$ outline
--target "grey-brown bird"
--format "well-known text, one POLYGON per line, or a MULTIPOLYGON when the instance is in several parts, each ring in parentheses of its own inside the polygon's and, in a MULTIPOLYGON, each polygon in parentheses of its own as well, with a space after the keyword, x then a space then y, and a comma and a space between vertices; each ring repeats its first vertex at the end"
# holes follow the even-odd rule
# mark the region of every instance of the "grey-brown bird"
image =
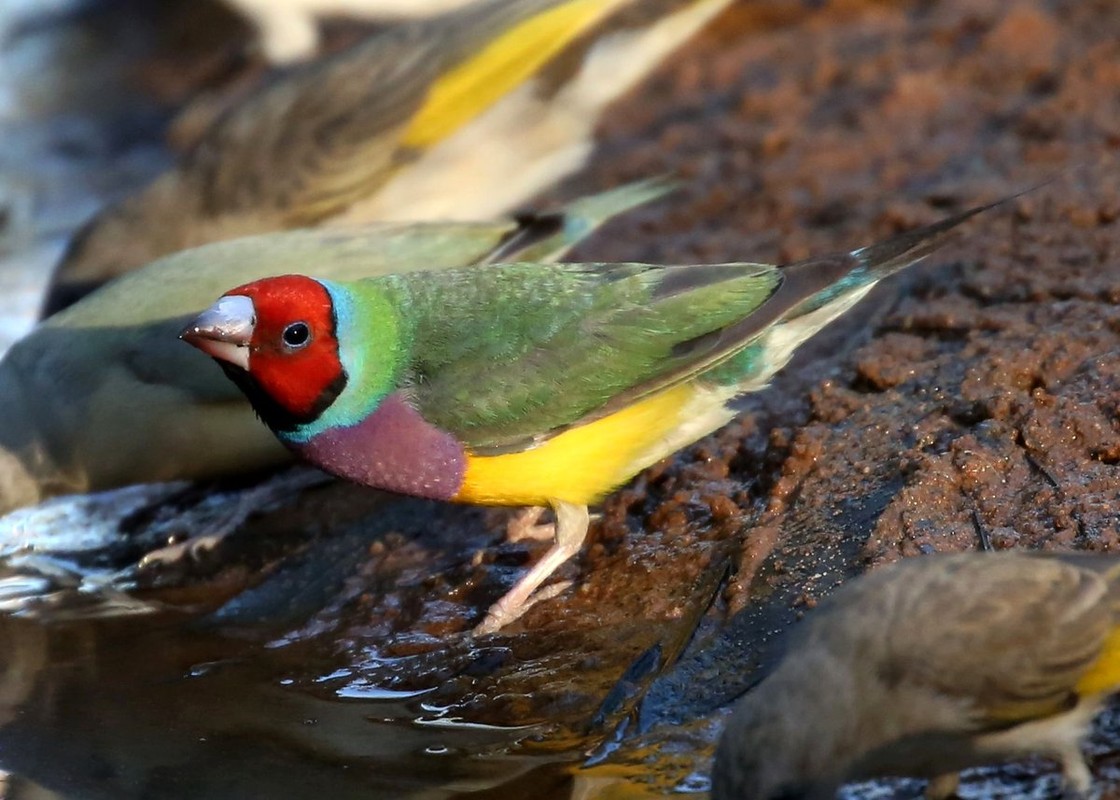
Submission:
POLYGON ((497 260, 553 261, 591 233, 606 219, 666 193, 671 185, 656 180, 637 183, 575 201, 558 213, 480 223, 384 223, 353 230, 314 230, 282 232, 209 245, 169 256, 119 279, 49 319, 12 347, 0 365, 0 513, 53 495, 106 489, 139 482, 210 478, 260 470, 288 463, 292 456, 258 423, 246 399, 205 355, 182 345, 176 337, 185 322, 230 285, 311 266, 342 281, 392 272, 462 267, 497 260))
POLYGON ((605 107, 720 11, 731 0, 484 0, 454 13, 389 27, 348 50, 296 70, 269 85, 217 120, 175 168, 96 217, 71 241, 50 286, 43 313, 51 314, 105 281, 169 253, 211 242, 289 228, 388 221, 488 219, 509 212, 581 165, 592 150, 594 130, 605 107))
POLYGON ((803 622, 779 665, 737 704, 719 744, 712 775, 712 800, 831 798, 845 782, 883 776, 928 777, 928 796, 943 798, 955 792, 958 770, 1036 753, 1060 761, 1068 787, 1083 794, 1091 787, 1091 775, 1080 751, 1081 741, 1106 698, 1120 687, 1120 558, 1102 555, 1001 552, 918 557, 875 571, 842 587, 803 622))

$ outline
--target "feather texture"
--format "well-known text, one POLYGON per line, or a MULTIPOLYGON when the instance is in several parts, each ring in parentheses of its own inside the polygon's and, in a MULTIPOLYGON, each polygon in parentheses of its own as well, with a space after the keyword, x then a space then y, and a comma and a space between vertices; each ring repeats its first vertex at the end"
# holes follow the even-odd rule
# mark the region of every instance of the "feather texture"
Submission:
MULTIPOLYGON (((828 798, 846 781, 889 775, 936 778, 996 760, 1039 754, 1059 759, 1075 789, 1083 792, 1090 777, 1077 748, 1104 696, 1120 689, 1116 642, 1120 639, 1120 559, 1105 555, 1004 552, 912 557, 847 583, 816 610, 792 636, 783 661, 739 703, 721 740, 713 773, 713 799, 722 800, 746 796, 769 800, 789 795, 828 798)), ((953 784, 942 778, 934 789, 953 784)))

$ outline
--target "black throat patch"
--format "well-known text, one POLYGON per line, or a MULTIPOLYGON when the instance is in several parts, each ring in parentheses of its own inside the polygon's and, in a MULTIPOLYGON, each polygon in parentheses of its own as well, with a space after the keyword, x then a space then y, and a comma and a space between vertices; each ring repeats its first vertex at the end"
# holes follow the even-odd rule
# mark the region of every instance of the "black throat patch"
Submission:
POLYGON ((340 370, 339 374, 318 397, 308 413, 304 414, 295 414, 277 402, 273 397, 263 390, 254 378, 247 372, 223 360, 215 359, 227 376, 245 395, 259 418, 272 430, 277 433, 290 433, 302 426, 312 423, 335 401, 347 385, 347 376, 345 370, 340 370))

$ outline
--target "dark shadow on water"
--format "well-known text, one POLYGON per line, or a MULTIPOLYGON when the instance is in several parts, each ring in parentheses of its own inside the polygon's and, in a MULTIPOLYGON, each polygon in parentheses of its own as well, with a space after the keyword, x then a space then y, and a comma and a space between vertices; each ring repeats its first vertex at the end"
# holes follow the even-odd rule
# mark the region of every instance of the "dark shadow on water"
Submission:
POLYGON ((180 616, 52 625, 12 618, 0 619, 0 651, 5 653, 0 691, 0 759, 3 767, 67 798, 448 797, 503 785, 556 757, 512 756, 501 752, 530 733, 531 729, 458 723, 425 704, 425 691, 365 699, 326 699, 301 688, 316 681, 308 673, 323 657, 303 647, 273 649, 218 633, 184 630, 180 616))

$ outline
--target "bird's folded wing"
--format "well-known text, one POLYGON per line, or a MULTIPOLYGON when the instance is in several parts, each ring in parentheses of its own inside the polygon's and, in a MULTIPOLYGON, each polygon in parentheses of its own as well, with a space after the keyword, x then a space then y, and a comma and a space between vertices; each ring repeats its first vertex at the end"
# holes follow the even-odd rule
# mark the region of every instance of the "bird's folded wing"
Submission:
POLYGON ((790 272, 759 264, 660 266, 641 264, 500 265, 480 270, 442 272, 437 280, 422 275, 407 284, 415 323, 410 395, 427 419, 452 432, 477 453, 525 448, 565 429, 601 417, 653 393, 681 383, 736 353, 783 313, 832 281, 848 267, 821 262, 790 272))
POLYGON ((914 589, 906 612, 891 632, 892 649, 897 654, 887 672, 901 680, 927 687, 971 705, 976 730, 993 730, 1067 711, 1077 700, 1079 682, 1093 666, 1116 623, 1108 586, 1103 577, 1051 558, 1042 556, 1011 559, 973 559, 955 565, 952 591, 940 591, 937 579, 914 589))
MULTIPOLYGON (((987 204, 969 209, 926 226, 920 227, 848 253, 839 253, 809 259, 780 267, 781 283, 771 298, 754 312, 736 322, 687 344, 695 357, 680 367, 680 373, 660 376, 661 383, 673 383, 712 368, 736 353, 775 322, 812 312, 923 259, 943 244, 950 232, 975 215, 1009 201, 1012 196, 987 204)), ((601 412, 608 413, 633 400, 633 394, 624 394, 613 399, 601 412)), ((639 394, 659 387, 635 386, 639 394)), ((691 277, 684 282, 696 280, 696 268, 689 268, 691 277)))
POLYGON ((180 179, 194 184, 204 213, 214 216, 270 208, 289 212, 287 226, 310 224, 339 212, 386 180, 410 152, 434 145, 530 77, 535 71, 619 4, 618 0, 491 0, 442 17, 394 26, 356 46, 276 82, 214 125, 179 169, 180 179))

